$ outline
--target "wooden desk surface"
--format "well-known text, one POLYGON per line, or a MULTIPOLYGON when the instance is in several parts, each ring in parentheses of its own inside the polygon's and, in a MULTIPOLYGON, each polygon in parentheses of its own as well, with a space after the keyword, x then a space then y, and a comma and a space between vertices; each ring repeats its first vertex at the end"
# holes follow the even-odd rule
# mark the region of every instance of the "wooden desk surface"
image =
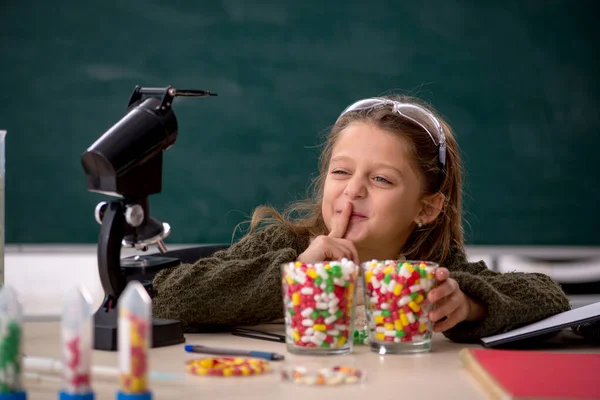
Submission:
MULTIPOLYGON (((241 377, 216 377, 194 376, 186 373, 184 363, 187 359, 196 358, 203 355, 185 353, 182 345, 151 349, 149 370, 183 374, 184 378, 179 381, 151 381, 150 386, 156 399, 170 399, 201 398, 224 398, 304 400, 309 396, 333 395, 330 398, 363 399, 372 393, 383 399, 400 398, 425 400, 430 399, 483 399, 487 398, 476 382, 462 366, 457 352, 464 347, 481 347, 477 345, 467 345, 450 342, 440 334, 435 335, 431 353, 416 355, 391 355, 381 356, 370 351, 367 346, 355 346, 352 354, 344 356, 301 356, 289 354, 283 344, 234 336, 229 334, 186 334, 187 344, 199 344, 278 352, 284 354, 287 360, 280 362, 271 362, 272 371, 264 375, 241 377), (282 381, 278 370, 284 365, 315 367, 346 365, 364 368, 367 372, 367 379, 364 384, 329 387, 305 387, 282 381)), ((60 358, 59 335, 59 322, 27 322, 25 326, 24 352, 26 356, 60 358)), ((60 385, 54 382, 35 382, 24 380, 29 399, 55 399, 60 385)), ((113 399, 118 388, 117 380, 93 379, 93 386, 98 400, 113 399)), ((93 351, 93 365, 117 366, 117 352, 93 351)), ((282 332, 282 326, 267 325, 258 329, 282 332)))

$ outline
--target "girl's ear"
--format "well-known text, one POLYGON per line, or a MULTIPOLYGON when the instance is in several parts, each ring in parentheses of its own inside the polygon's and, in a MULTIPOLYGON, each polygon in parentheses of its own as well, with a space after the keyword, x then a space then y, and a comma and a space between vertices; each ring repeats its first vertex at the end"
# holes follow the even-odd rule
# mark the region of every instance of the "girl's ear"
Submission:
POLYGON ((417 220, 414 222, 419 226, 431 223, 437 218, 443 209, 445 201, 445 195, 439 192, 432 195, 425 196, 422 200, 422 206, 421 210, 417 216, 417 220))

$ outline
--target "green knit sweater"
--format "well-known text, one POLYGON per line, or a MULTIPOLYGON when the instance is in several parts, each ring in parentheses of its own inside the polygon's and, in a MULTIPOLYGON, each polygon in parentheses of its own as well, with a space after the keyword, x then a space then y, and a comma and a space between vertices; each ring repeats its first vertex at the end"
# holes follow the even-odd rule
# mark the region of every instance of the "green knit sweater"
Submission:
MULTIPOLYGON (((280 268, 281 264, 295 260, 309 245, 309 238, 296 235, 280 225, 272 225, 248 235, 233 245, 193 264, 183 264, 159 272, 152 283, 153 312, 156 317, 181 320, 186 331, 205 325, 249 325, 269 322, 283 318, 283 309, 280 268)), ((463 322, 444 332, 447 337, 458 342, 473 342, 482 337, 507 331, 570 309, 569 301, 559 285, 548 276, 537 273, 500 273, 489 270, 484 262, 468 263, 463 249, 454 249, 441 265, 449 269, 451 277, 457 281, 463 292, 484 304, 488 311, 484 320, 475 322, 463 322)))

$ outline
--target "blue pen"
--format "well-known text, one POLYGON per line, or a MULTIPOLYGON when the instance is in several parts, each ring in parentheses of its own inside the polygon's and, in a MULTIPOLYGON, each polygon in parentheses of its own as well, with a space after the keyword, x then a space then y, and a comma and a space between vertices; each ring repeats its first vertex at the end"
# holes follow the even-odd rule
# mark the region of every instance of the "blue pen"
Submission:
POLYGON ((211 347, 200 345, 185 345, 185 352, 216 355, 233 356, 242 356, 266 359, 268 360, 279 361, 284 359, 284 355, 276 353, 271 352, 253 351, 233 349, 211 347))

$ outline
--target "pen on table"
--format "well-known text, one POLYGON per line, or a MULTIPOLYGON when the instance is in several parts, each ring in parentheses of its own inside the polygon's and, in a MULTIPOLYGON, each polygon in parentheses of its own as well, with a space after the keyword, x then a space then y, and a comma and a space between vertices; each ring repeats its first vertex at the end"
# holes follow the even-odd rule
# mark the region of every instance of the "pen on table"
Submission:
POLYGON ((185 352, 216 355, 235 356, 243 356, 267 359, 268 360, 279 361, 285 359, 284 355, 276 353, 270 352, 255 351, 234 349, 225 348, 211 347, 200 345, 185 345, 185 352))

